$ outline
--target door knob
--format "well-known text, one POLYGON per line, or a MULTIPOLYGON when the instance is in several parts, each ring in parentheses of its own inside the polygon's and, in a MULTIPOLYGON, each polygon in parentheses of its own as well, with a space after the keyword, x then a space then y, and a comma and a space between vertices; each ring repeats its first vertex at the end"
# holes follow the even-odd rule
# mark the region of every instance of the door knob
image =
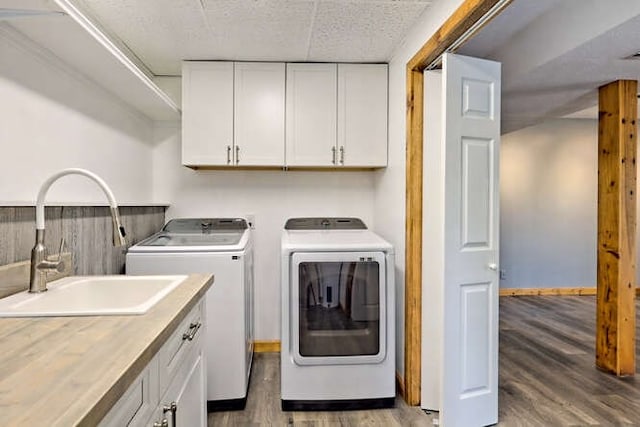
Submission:
POLYGON ((497 271, 497 264, 495 263, 490 263, 486 266, 491 270, 494 271, 497 271))

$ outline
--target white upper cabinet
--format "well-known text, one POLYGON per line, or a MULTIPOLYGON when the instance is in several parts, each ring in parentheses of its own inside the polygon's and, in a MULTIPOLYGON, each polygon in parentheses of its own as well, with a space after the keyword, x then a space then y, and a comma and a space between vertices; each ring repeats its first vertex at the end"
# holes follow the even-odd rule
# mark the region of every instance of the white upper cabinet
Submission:
POLYGON ((387 64, 287 64, 287 132, 286 136, 287 166, 294 167, 385 167, 387 163, 387 64))
POLYGON ((337 144, 338 154, 337 164, 341 166, 362 167, 385 167, 387 163, 387 144, 388 90, 387 86, 388 72, 386 64, 338 64, 337 144))
POLYGON ((286 138, 287 166, 335 166, 337 161, 336 152, 336 142, 337 64, 299 63, 287 64, 287 93, 286 116, 287 129, 286 138))
POLYGON ((242 166, 284 166, 285 116, 285 63, 235 63, 235 97, 234 146, 233 152, 234 164, 242 166))
POLYGON ((386 64, 269 63, 243 62, 187 62, 183 66, 182 164, 194 167, 198 166, 324 168, 370 168, 385 167, 387 163, 388 72, 386 64))
POLYGON ((231 164, 231 160, 233 140, 233 116, 234 64, 230 62, 183 62, 182 75, 182 91, 183 95, 182 110, 182 164, 191 166, 214 165, 226 165, 231 164))

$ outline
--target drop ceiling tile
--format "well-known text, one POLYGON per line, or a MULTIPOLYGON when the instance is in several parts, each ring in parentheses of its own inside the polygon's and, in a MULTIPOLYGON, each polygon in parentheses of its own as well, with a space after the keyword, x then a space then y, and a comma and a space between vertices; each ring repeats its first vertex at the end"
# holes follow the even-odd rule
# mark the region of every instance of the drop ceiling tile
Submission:
POLYGON ((192 51, 211 42, 208 29, 200 2, 191 0, 141 0, 124 2, 116 0, 82 0, 82 5, 108 32, 117 36, 156 75, 180 75, 180 61, 184 58, 189 58, 192 51))
POLYGON ((309 59, 316 61, 375 62, 388 61, 394 49, 402 40, 406 33, 431 2, 423 1, 382 1, 364 0, 354 1, 322 0, 317 3, 317 11, 312 33, 309 54, 309 59))
POLYGON ((209 27, 213 45, 201 49, 199 59, 267 60, 280 61, 288 61, 305 60, 307 55, 310 31, 316 2, 308 0, 202 0, 203 5, 209 27))
POLYGON ((366 62, 388 61, 393 50, 425 8, 436 0, 128 0, 73 0, 102 26, 107 33, 118 39, 156 75, 180 75, 180 61, 184 59, 219 60, 366 62))

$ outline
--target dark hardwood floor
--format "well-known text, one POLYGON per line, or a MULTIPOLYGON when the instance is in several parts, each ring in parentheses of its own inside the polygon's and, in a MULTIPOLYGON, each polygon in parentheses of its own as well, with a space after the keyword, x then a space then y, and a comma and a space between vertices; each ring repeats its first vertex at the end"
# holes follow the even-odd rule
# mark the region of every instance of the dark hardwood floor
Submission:
MULTIPOLYGON (((500 302, 500 360, 499 427, 556 426, 640 426, 640 378, 620 378, 598 371, 595 366, 595 296, 501 297, 500 302)), ((401 398, 396 398, 396 408, 383 410, 324 412, 284 412, 280 410, 279 385, 279 355, 274 353, 256 354, 247 406, 244 411, 209 413, 209 426, 432 426, 435 415, 424 414, 419 408, 407 406, 401 398)), ((637 326, 640 331, 640 303, 637 302, 637 326)), ((640 356, 640 343, 636 343, 636 353, 640 356)))

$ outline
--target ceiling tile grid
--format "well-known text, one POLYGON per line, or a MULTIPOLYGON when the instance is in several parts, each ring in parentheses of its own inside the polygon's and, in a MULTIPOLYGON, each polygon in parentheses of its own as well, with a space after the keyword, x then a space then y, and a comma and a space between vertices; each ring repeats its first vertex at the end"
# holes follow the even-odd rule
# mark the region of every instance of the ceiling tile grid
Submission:
POLYGON ((310 41, 308 60, 334 62, 385 62, 389 60, 395 47, 401 42, 408 30, 429 4, 425 2, 395 1, 336 1, 319 1, 315 20, 310 41))
POLYGON ((78 3, 112 35, 121 40, 155 75, 180 74, 179 58, 190 54, 196 47, 210 43, 209 30, 199 0, 138 0, 134 1, 102 0, 78 0, 78 3))
POLYGON ((179 75, 181 60, 231 60, 337 62, 386 62, 418 17, 437 0, 137 0, 124 2, 120 0, 74 0, 106 29, 124 43, 155 75, 179 75))
POLYGON ((188 59, 215 59, 273 61, 285 59, 290 60, 304 60, 307 55, 310 29, 313 25, 316 5, 314 1, 271 0, 267 1, 245 0, 203 0, 204 11, 209 28, 212 45, 201 47, 199 55, 188 59))

